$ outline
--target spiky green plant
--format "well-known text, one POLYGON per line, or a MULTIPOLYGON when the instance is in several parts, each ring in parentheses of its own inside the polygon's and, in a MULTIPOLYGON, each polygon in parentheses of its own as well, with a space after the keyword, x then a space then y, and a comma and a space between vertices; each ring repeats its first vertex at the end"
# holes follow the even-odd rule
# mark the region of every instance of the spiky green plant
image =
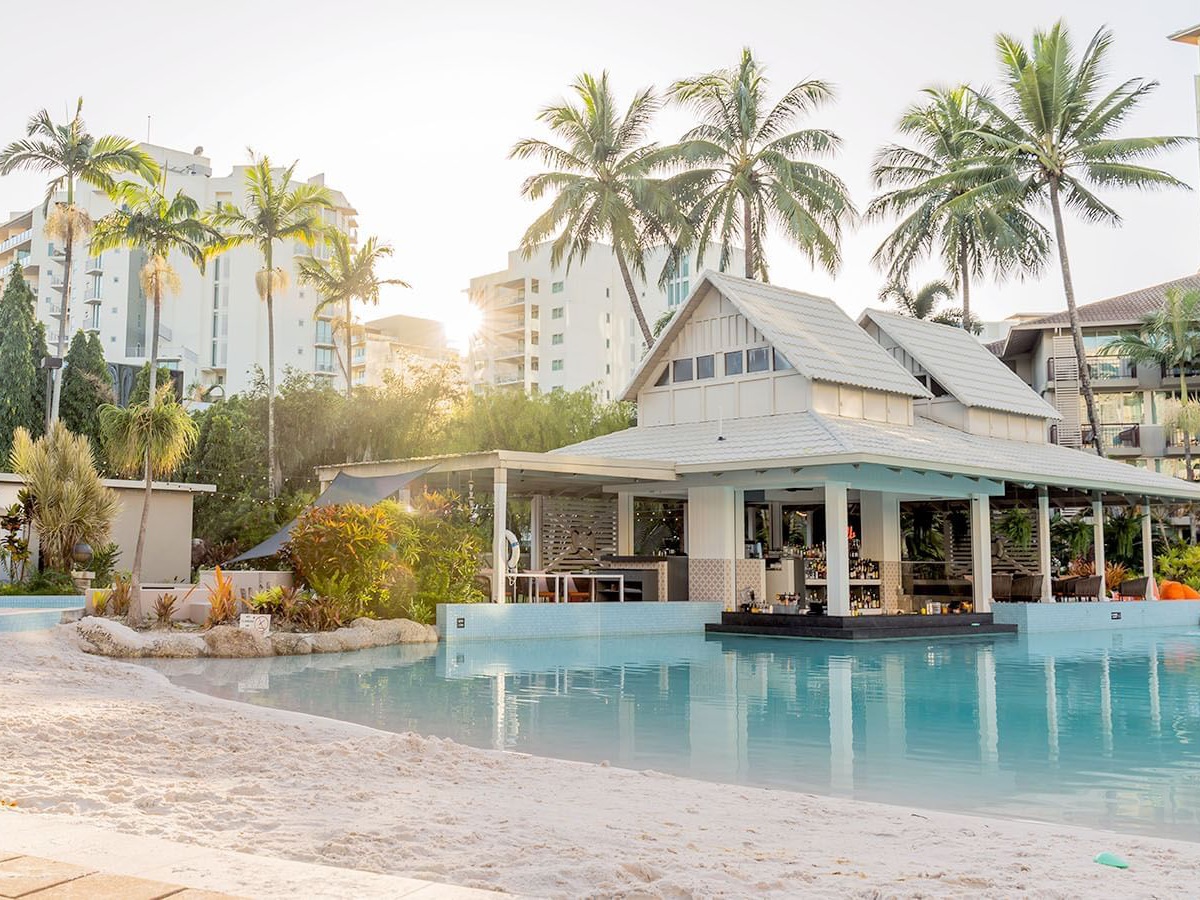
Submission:
POLYGON ((934 317, 940 303, 953 295, 952 287, 943 280, 934 280, 914 289, 905 281, 890 281, 880 292, 880 299, 894 304, 902 314, 914 318, 928 320, 934 317))
POLYGON ((352 304, 353 300, 377 306, 382 285, 410 286, 404 281, 399 279, 382 279, 375 273, 376 266, 382 259, 392 256, 392 247, 372 236, 358 249, 352 249, 347 235, 337 230, 331 230, 325 235, 332 254, 327 262, 310 256, 299 261, 299 280, 314 286, 322 298, 314 311, 317 316, 328 310, 336 310, 341 313, 340 328, 345 333, 346 343, 343 367, 346 378, 346 395, 350 398, 353 388, 351 361, 353 331, 352 326, 352 304))
POLYGON ((144 403, 133 403, 124 408, 106 403, 99 411, 100 433, 109 463, 118 472, 129 475, 142 474, 144 479, 144 498, 132 568, 133 596, 140 599, 139 593, 149 507, 152 495, 154 477, 164 477, 176 471, 183 465, 196 441, 198 427, 186 410, 175 401, 171 384, 164 384, 158 388, 157 394, 144 403))
POLYGON ((647 321, 633 281, 633 274, 646 278, 646 254, 651 245, 670 243, 676 216, 671 194, 662 180, 653 176, 660 159, 656 145, 647 141, 648 128, 661 103, 651 89, 639 90, 623 113, 613 95, 607 71, 598 77, 582 73, 571 86, 574 99, 563 99, 544 108, 537 116, 562 144, 531 138, 518 141, 509 153, 513 159, 537 159, 551 170, 531 176, 522 185, 522 195, 535 201, 550 194, 552 205, 527 228, 520 245, 527 259, 543 241, 551 240, 551 265, 557 267, 583 261, 596 241, 610 241, 632 310, 647 346, 655 339, 647 321))
POLYGON ((267 403, 268 411, 268 452, 271 500, 278 495, 282 482, 275 431, 275 378, 274 299, 276 292, 286 289, 289 279, 288 270, 275 264, 275 243, 294 242, 312 248, 323 235, 323 211, 332 206, 332 199, 327 187, 313 184, 292 184, 297 162, 277 172, 267 155, 256 156, 251 151, 252 163, 246 170, 244 206, 240 208, 230 203, 220 205, 209 214, 209 222, 223 233, 220 250, 249 245, 259 249, 264 267, 256 273, 255 286, 267 309, 268 329, 267 403))
MULTIPOLYGON (((57 192, 65 191, 66 197, 46 219, 47 234, 63 242, 64 255, 62 293, 56 355, 61 359, 65 353, 74 242, 86 234, 91 224, 86 212, 75 205, 76 183, 83 183, 104 191, 113 189, 117 176, 128 173, 139 175, 151 182, 158 176, 158 165, 130 139, 112 135, 96 137, 89 133, 82 117, 83 98, 79 97, 72 120, 56 125, 46 109, 34 114, 27 123, 25 139, 13 142, 0 152, 0 174, 6 175, 18 170, 39 172, 50 176, 42 210, 47 211, 57 192)), ((47 422, 57 420, 62 381, 61 368, 55 376, 47 422)))
POLYGON ((744 48, 738 65, 678 81, 670 88, 670 98, 696 112, 701 120, 674 149, 676 158, 688 164, 689 178, 681 182, 689 199, 688 216, 697 245, 697 265, 701 265, 707 244, 715 239, 721 245, 721 269, 726 267, 735 240, 742 240, 746 277, 768 281, 768 269, 763 244, 769 222, 774 222, 812 262, 832 273, 840 266, 842 230, 856 215, 845 184, 835 174, 809 159, 833 156, 840 147, 840 137, 826 129, 791 130, 797 121, 834 99, 834 90, 827 82, 813 79, 794 84, 773 107, 767 99, 769 79, 749 48, 744 48))
MULTIPOLYGON (((1110 89, 1105 86, 1105 70, 1113 38, 1107 27, 1097 31, 1081 55, 1076 53, 1065 25, 1060 20, 1047 31, 1036 30, 1028 47, 1015 38, 1001 33, 996 40, 1003 82, 997 98, 981 92, 976 97, 985 123, 976 131, 985 146, 985 167, 1008 166, 1013 171, 1008 192, 1029 209, 1046 202, 1050 208, 1080 382, 1097 455, 1103 451, 1064 231, 1064 206, 1090 222, 1121 223, 1120 214, 1097 195, 1096 189, 1123 187, 1143 190, 1187 186, 1167 172, 1144 165, 1143 161, 1171 148, 1190 142, 1191 138, 1167 136, 1123 137, 1117 132, 1137 106, 1158 87, 1157 82, 1133 77, 1110 89)), ((963 207, 974 200, 970 194, 955 203, 963 207)))
POLYGON ((867 219, 896 218, 895 226, 874 254, 873 261, 887 272, 890 281, 905 281, 917 262, 935 255, 960 292, 964 320, 971 322, 971 280, 989 272, 1001 278, 1014 271, 1037 272, 1050 254, 1046 229, 1009 194, 1014 188, 1007 167, 980 165, 984 145, 976 130, 984 123, 977 96, 964 86, 945 89, 926 89, 923 101, 908 107, 897 126, 906 143, 885 145, 876 156, 872 171, 874 186, 882 191, 868 206, 867 219))
POLYGON ((91 446, 86 437, 72 433, 60 422, 54 422, 46 435, 34 440, 26 428, 19 427, 14 434, 10 463, 13 472, 20 475, 32 498, 33 509, 32 520, 37 533, 41 557, 47 568, 70 571, 73 547, 81 541, 97 547, 107 542, 111 524, 119 505, 115 492, 104 486, 96 468, 91 446))

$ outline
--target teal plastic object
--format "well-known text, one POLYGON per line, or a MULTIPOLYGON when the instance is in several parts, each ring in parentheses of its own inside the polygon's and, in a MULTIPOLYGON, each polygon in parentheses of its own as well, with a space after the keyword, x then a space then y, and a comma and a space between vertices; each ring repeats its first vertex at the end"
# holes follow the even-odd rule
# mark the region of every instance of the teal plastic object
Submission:
POLYGON ((1094 862, 1104 865, 1120 869, 1127 869, 1129 866, 1128 862, 1116 854, 1107 851, 1099 853, 1094 859, 1094 862))

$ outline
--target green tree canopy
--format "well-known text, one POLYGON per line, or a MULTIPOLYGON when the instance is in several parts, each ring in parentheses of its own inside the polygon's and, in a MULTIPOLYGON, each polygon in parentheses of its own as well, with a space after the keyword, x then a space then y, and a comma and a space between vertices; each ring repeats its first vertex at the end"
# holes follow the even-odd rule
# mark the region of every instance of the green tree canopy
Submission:
POLYGON ((112 379, 98 338, 80 330, 73 336, 65 362, 60 410, 60 418, 72 432, 86 436, 92 444, 98 458, 101 458, 102 448, 100 442, 98 412, 100 406, 114 401, 112 379))
MULTIPOLYGON (((0 455, 0 459, 7 460, 12 448, 13 437, 17 428, 23 427, 35 434, 41 433, 43 420, 42 408, 39 404, 39 376, 34 359, 38 337, 34 325, 33 297, 23 276, 19 263, 13 262, 0 302, 0 455)), ((44 327, 41 341, 44 346, 44 327)))

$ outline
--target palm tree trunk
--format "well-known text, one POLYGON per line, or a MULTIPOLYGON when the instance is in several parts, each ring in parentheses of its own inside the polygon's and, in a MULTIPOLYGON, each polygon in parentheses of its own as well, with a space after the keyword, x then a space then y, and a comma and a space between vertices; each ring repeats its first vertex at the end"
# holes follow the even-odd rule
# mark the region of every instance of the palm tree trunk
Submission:
POLYGON ((353 387, 351 362, 352 344, 352 330, 350 322, 351 310, 351 302, 348 297, 345 302, 345 312, 344 327, 346 330, 346 355, 344 364, 347 383, 346 388, 346 395, 347 399, 351 399, 353 387))
MULTIPOLYGON (((135 621, 141 618, 141 576, 149 513, 152 500, 153 474, 149 445, 144 453, 144 485, 143 504, 139 521, 139 528, 131 574, 131 599, 129 617, 135 621)), ((147 402, 150 409, 154 409, 157 397, 157 364, 160 333, 161 301, 161 275, 156 272, 153 295, 153 306, 148 385, 149 391, 147 402)))
POLYGON ((755 248, 754 243, 752 210, 750 200, 743 198, 743 228, 745 277, 751 279, 759 277, 755 265, 755 248))
POLYGON ((970 282, 969 261, 965 245, 960 247, 958 259, 962 301, 962 325, 964 329, 970 330, 971 323, 970 300, 970 282))
POLYGON ((265 257, 267 273, 266 295, 265 299, 268 318, 268 395, 267 399, 268 419, 269 499, 273 500, 278 496, 281 489, 281 474, 278 464, 275 429, 275 349, 273 307, 273 258, 272 247, 268 245, 265 257))
POLYGON ((56 356, 60 362, 60 367, 54 371, 52 390, 47 413, 46 426, 47 432, 52 423, 58 420, 63 376, 64 372, 61 363, 65 355, 66 347, 67 323, 69 308, 69 298, 74 234, 72 221, 69 216, 67 220, 64 255, 63 294, 61 303, 56 356))
POLYGON ((637 296, 635 286, 623 252, 619 246, 614 246, 614 251, 627 292, 631 306, 647 347, 654 344, 654 336, 648 324, 637 296))
POLYGON ((1094 395, 1091 384, 1079 315, 1075 299, 1063 224, 1057 179, 1050 178, 1049 189, 1057 246, 1073 341, 1079 372, 1080 389, 1084 397, 1088 420, 1092 430, 1092 445, 1098 456, 1104 456, 1096 413, 1094 395))

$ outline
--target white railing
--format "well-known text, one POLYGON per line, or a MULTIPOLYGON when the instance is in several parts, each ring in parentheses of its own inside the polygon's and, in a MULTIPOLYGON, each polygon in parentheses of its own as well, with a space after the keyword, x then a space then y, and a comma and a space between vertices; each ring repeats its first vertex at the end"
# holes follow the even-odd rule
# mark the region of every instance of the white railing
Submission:
POLYGON ((31 228, 0 242, 0 254, 26 241, 30 240, 33 234, 33 229, 31 228))
POLYGON ((527 572, 519 573, 507 572, 505 576, 506 596, 514 603, 538 603, 597 602, 599 589, 605 583, 615 584, 618 601, 625 602, 624 575, 615 573, 549 573, 527 572), (587 584, 587 590, 580 590, 581 582, 587 584))

